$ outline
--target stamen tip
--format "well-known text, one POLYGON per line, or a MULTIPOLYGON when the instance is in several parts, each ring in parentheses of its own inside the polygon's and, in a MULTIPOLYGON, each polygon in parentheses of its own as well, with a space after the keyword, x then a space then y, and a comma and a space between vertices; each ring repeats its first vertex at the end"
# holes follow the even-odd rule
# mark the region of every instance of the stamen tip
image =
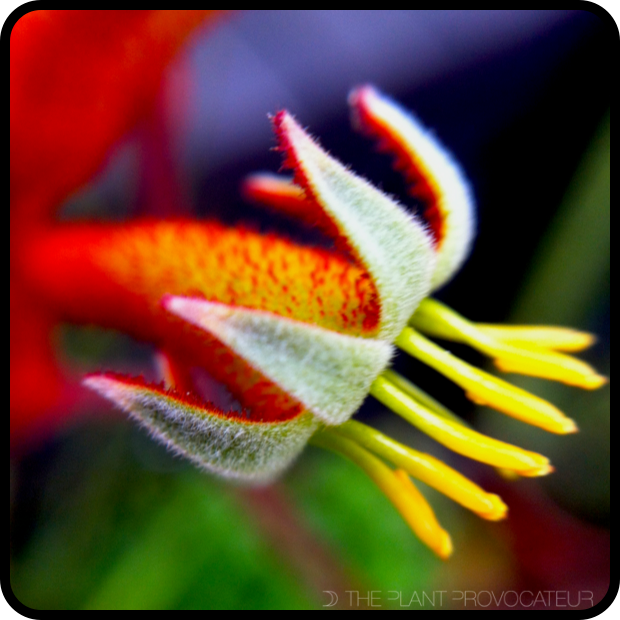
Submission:
POLYGON ((571 419, 566 418, 568 419, 567 420, 564 426, 564 433, 567 434, 571 434, 579 432, 579 429, 576 423, 571 419))
POLYGON ((577 342, 575 350, 583 350, 591 347, 598 341, 598 337, 594 334, 586 332, 576 332, 576 336, 575 340, 578 341, 580 335, 581 339, 580 342, 577 342))
POLYGON ((609 382, 609 378, 603 375, 595 374, 585 377, 583 387, 586 389, 593 390, 597 389, 601 387, 609 382))
POLYGON ((560 416, 555 419, 544 424, 538 425, 545 430, 559 435, 572 434, 579 432, 579 429, 575 421, 563 415, 560 416))
POLYGON ((434 550, 441 559, 446 560, 452 555, 453 551, 453 544, 450 536, 447 532, 443 531, 438 542, 438 546, 434 550))
POLYGON ((523 475, 533 477, 540 477, 548 475, 555 471, 555 467, 548 463, 534 470, 530 470, 529 472, 522 472, 523 475))
POLYGON ((498 495, 493 494, 489 494, 487 498, 488 500, 489 510, 486 512, 479 512, 478 514, 480 517, 490 521, 499 521, 505 519, 508 513, 508 507, 498 495))
POLYGON ((536 455, 537 457, 532 463, 533 466, 528 469, 520 470, 516 470, 517 474, 524 477, 540 477, 545 476, 555 471, 555 469, 547 458, 540 455, 536 455))

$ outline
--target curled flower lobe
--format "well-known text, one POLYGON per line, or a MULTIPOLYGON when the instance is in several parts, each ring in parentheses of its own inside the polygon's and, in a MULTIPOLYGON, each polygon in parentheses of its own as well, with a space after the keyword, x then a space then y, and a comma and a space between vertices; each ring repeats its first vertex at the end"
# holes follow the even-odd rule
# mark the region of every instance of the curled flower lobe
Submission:
POLYGON ((248 418, 242 413, 224 412, 188 394, 182 394, 176 390, 145 384, 142 380, 106 374, 87 376, 83 383, 122 408, 146 428, 151 435, 177 453, 188 458, 199 466, 226 477, 239 478, 250 481, 265 482, 280 473, 303 448, 317 427, 317 421, 309 414, 302 414, 290 420, 279 422, 256 421, 248 418))
POLYGON ((411 112, 407 111, 369 85, 353 90, 349 97, 354 123, 358 129, 378 140, 379 148, 394 155, 396 169, 402 173, 410 186, 410 194, 422 202, 424 218, 427 222, 437 256, 437 262, 432 281, 433 289, 439 288, 457 271, 469 253, 474 233, 474 212, 472 192, 459 166, 448 152, 411 112))
POLYGON ((420 223, 402 209, 397 203, 330 157, 302 129, 289 114, 282 112, 275 117, 274 124, 281 148, 286 153, 285 165, 295 171, 295 180, 334 222, 356 256, 371 276, 378 292, 381 315, 378 337, 390 340, 396 336, 419 303, 428 293, 434 258, 429 238, 420 223))

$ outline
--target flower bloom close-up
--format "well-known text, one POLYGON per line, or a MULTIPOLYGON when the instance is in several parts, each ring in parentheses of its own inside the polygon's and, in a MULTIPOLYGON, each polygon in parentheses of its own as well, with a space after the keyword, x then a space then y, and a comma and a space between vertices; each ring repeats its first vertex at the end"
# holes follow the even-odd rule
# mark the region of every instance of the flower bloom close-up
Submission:
MULTIPOLYGON (((48 121, 63 139, 80 145, 59 170, 52 154, 40 148, 38 163, 25 150, 31 142, 56 141, 25 133, 20 100, 28 64, 11 38, 16 71, 11 83, 11 431, 17 445, 56 407, 62 389, 49 337, 60 323, 110 328, 151 346, 155 380, 109 367, 82 376, 81 384, 125 412, 157 442, 211 474, 242 483, 264 486, 285 475, 308 444, 340 454, 360 468, 388 499, 416 536, 440 558, 448 559, 456 548, 418 481, 490 522, 510 518, 510 504, 431 453, 390 435, 355 415, 368 396, 451 452, 489 466, 507 480, 548 476, 555 467, 545 455, 480 431, 418 385, 417 375, 398 371, 394 362, 400 352, 444 377, 474 403, 556 435, 578 433, 578 424, 550 401, 462 358, 444 347, 454 344, 459 352, 466 346, 492 361, 500 373, 522 374, 592 391, 606 384, 606 377, 574 355, 595 343, 594 335, 566 326, 495 324, 471 321, 436 298, 435 293, 454 279, 475 248, 478 220, 473 187, 454 156, 415 114, 370 84, 353 88, 348 97, 352 127, 392 163, 408 190, 404 197, 385 192, 329 153, 289 110, 274 111, 270 119, 282 165, 280 172, 257 172, 239 180, 239 188, 246 202, 318 233, 323 243, 303 242, 283 233, 173 213, 161 219, 148 214, 121 222, 55 220, 53 213, 61 196, 91 175, 108 143, 134 122, 136 96, 124 93, 106 109, 101 135, 70 135, 54 121, 48 121), (31 168, 42 165, 47 177, 31 189, 28 183, 31 168), (42 352, 34 363, 31 352, 42 352)), ((131 18, 145 23, 129 39, 119 34, 118 50, 132 41, 136 50, 151 37, 163 50, 153 55, 151 77, 140 74, 140 60, 117 75, 145 96, 173 48, 203 16, 180 12, 176 20, 138 13, 131 18)), ((26 26, 45 31, 45 12, 35 12, 26 26)), ((84 80, 82 92, 101 98, 84 80)))

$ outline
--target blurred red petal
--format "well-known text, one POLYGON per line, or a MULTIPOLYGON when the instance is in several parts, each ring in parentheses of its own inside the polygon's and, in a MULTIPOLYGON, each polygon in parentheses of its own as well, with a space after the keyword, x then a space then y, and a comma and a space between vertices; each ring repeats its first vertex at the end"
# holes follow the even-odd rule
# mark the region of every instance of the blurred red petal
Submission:
POLYGON ((68 194, 88 180, 101 164, 109 148, 143 116, 148 113, 154 102, 165 67, 177 49, 198 24, 213 17, 218 11, 39 10, 26 13, 13 27, 10 40, 10 145, 11 269, 11 436, 22 436, 39 423, 49 424, 50 408, 61 392, 58 373, 53 360, 50 333, 55 317, 39 300, 35 302, 21 276, 18 251, 36 227, 50 221, 54 210, 68 194))
POLYGON ((12 210, 18 209, 18 218, 49 214, 65 196, 93 174, 111 145, 148 111, 157 92, 163 70, 175 51, 195 26, 212 15, 213 11, 110 11, 42 10, 28 13, 15 24, 10 38, 11 192, 12 210))

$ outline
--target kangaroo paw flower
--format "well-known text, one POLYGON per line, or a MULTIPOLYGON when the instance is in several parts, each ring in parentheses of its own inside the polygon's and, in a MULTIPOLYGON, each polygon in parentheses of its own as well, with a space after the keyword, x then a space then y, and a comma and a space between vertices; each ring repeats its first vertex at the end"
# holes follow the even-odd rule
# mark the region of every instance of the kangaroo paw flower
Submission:
POLYGON ((591 343, 591 336, 567 329, 507 327, 473 324, 427 295, 447 281, 467 257, 474 231, 473 199, 466 179, 453 159, 416 118, 367 85, 352 92, 349 100, 356 125, 379 140, 379 146, 396 156, 396 163, 424 208, 421 219, 411 215, 399 204, 333 158, 284 110, 272 118, 279 148, 293 179, 263 173, 246 179, 243 190, 246 197, 323 229, 344 252, 301 246, 285 239, 210 222, 178 221, 142 221, 119 226, 75 225, 40 231, 20 258, 29 277, 29 286, 47 300, 57 316, 117 328, 157 345, 159 365, 171 388, 167 389, 114 375, 90 375, 84 383, 126 411, 174 451, 223 476, 252 481, 270 480, 290 464, 308 441, 337 452, 352 460, 380 487, 419 538, 443 559, 451 555, 452 542, 409 476, 426 483, 483 518, 498 521, 508 514, 504 502, 441 462, 350 419, 368 394, 450 450, 495 467, 506 476, 542 476, 554 471, 547 457, 480 434, 419 388, 387 367, 395 345, 461 385, 468 397, 525 422, 558 434, 576 432, 576 424, 551 404, 464 362, 421 335, 463 342, 490 356, 501 369, 544 377, 591 389, 606 381, 588 365, 558 351, 577 351, 591 343), (239 402, 244 412, 225 412, 192 394, 196 366, 224 385, 239 402))

